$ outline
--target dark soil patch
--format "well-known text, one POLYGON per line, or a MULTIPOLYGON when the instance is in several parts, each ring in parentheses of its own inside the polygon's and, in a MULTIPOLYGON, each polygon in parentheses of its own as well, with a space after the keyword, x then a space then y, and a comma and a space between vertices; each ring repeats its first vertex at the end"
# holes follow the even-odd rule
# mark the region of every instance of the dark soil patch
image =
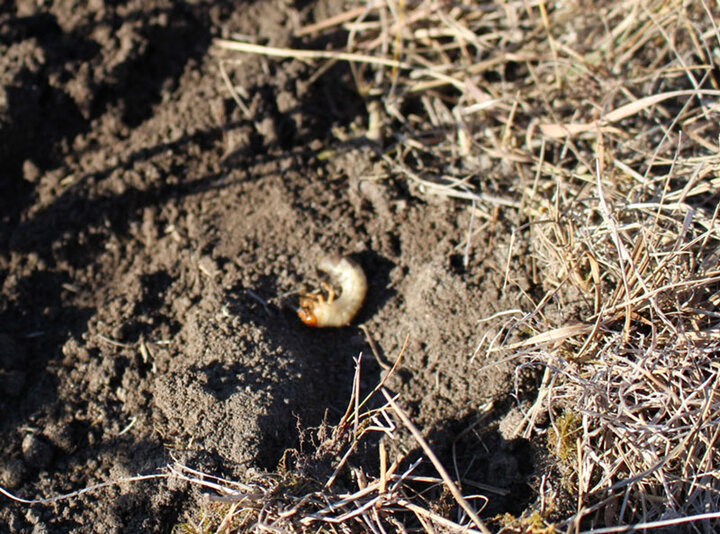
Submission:
MULTIPOLYGON (((332 132, 363 125, 365 112, 347 69, 340 64, 311 84, 314 68, 299 62, 250 57, 226 66, 234 83, 243 87, 251 117, 237 108, 219 74, 220 53, 209 48, 213 35, 252 34, 270 45, 291 44, 292 19, 284 1, 261 1, 250 4, 216 1, 39 2, 18 0, 0 6, 0 166, 3 174, 0 201, 0 483, 23 498, 48 497, 112 479, 157 471, 176 457, 194 468, 229 477, 240 477, 248 467, 273 468, 285 449, 296 445, 299 427, 339 418, 349 397, 356 355, 363 354, 363 388, 373 388, 382 373, 366 338, 370 335, 383 361, 392 361, 410 335, 401 370, 389 383, 413 418, 443 451, 485 401, 508 398, 513 388, 509 365, 472 356, 489 323, 478 321, 510 307, 532 286, 525 271, 505 273, 512 221, 500 219, 475 237, 468 269, 458 260, 470 215, 466 204, 412 196, 401 181, 370 179, 376 159, 371 146, 337 141, 332 132), (309 330, 283 305, 314 273, 314 261, 325 252, 351 253, 363 266, 369 278, 369 297, 354 326, 333 331, 309 330)), ((195 499, 187 485, 154 481, 105 489, 51 506, 25 506, 2 499, 0 530, 58 532, 168 532, 195 499)), ((473 478, 504 476, 503 497, 490 512, 514 511, 531 498, 527 445, 505 440, 493 431, 485 449, 462 445, 473 478)), ((320 5, 305 8, 302 17, 325 16, 320 5)), ((526 252, 516 244, 513 254, 520 258, 526 252)))

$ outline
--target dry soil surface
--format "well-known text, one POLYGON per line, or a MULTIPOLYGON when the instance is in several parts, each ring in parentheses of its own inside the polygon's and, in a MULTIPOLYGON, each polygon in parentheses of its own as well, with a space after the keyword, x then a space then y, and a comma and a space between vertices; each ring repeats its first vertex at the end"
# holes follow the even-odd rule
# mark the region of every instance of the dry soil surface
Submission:
MULTIPOLYGON (((468 204, 423 195, 401 178, 381 172, 376 147, 362 136, 368 117, 346 64, 335 64, 318 76, 319 64, 227 53, 212 45, 213 37, 251 36, 266 45, 317 48, 342 46, 342 32, 302 41, 292 37, 297 25, 323 19, 341 8, 337 2, 289 6, 279 0, 249 3, 157 0, 36 2, 20 1, 0 3, 0 480, 2 487, 25 499, 46 498, 105 481, 158 471, 176 459, 193 468, 217 475, 241 478, 248 468, 273 470, 285 450, 298 444, 298 429, 339 420, 349 399, 356 358, 362 354, 362 389, 372 389, 409 339, 400 368, 387 384, 445 461, 450 462, 453 440, 474 423, 488 401, 495 407, 456 444, 455 456, 467 478, 496 486, 483 516, 522 511, 535 496, 531 487, 538 471, 535 448, 503 431, 505 421, 517 415, 517 393, 536 380, 474 351, 491 324, 480 320, 516 306, 522 294, 534 292, 521 240, 512 247, 513 270, 507 271, 510 229, 523 223, 502 212, 474 235, 467 268, 462 261, 470 215, 468 204), (305 327, 293 312, 299 290, 317 285, 316 261, 325 253, 347 254, 363 266, 369 281, 368 298, 354 324, 345 328, 324 330, 305 327), (221 61, 245 104, 239 108, 221 75, 221 61)), ((0 530, 12 532, 168 532, 191 513, 199 491, 175 480, 153 480, 103 489, 50 505, 23 505, 0 496, 0 530)))

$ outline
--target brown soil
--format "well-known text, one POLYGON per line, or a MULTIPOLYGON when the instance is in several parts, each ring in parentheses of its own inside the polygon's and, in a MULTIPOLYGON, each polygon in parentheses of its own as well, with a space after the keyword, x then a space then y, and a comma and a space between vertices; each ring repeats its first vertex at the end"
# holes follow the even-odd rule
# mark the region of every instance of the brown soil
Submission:
MULTIPOLYGON (((502 418, 515 416, 517 378, 507 363, 489 361, 483 352, 472 357, 485 332, 499 323, 478 321, 517 305, 533 289, 528 269, 506 271, 511 228, 523 223, 503 213, 473 237, 469 267, 461 262, 470 214, 468 204, 423 196, 398 177, 379 178, 376 150, 361 137, 367 114, 346 65, 337 64, 315 80, 317 65, 224 53, 210 46, 213 36, 253 35, 266 45, 323 48, 328 42, 298 42, 292 38, 293 24, 322 19, 333 13, 323 3, 292 11, 280 0, 237 5, 229 1, 40 2, 19 0, 0 4, 0 159, 3 181, 0 205, 0 484, 24 499, 49 497, 108 480, 157 471, 176 458, 191 467, 227 477, 242 477, 247 468, 273 469, 284 450, 297 444, 299 428, 339 419, 348 400, 357 356, 363 354, 363 389, 372 388, 384 373, 378 362, 392 362, 410 335, 401 368, 388 385, 447 462, 454 437, 476 423, 480 405, 493 400, 495 408, 476 430, 472 444, 465 433, 456 458, 468 462, 468 478, 498 487, 483 515, 522 511, 534 497, 530 486, 536 470, 530 445, 502 434, 502 418), (349 254, 363 266, 369 279, 369 296, 353 327, 315 331, 302 325, 290 308, 306 281, 316 281, 315 260, 328 251, 349 254), (219 73, 220 58, 243 59, 226 65, 234 84, 243 88, 250 116, 237 107, 219 73)), ((12 532, 167 532, 191 510, 198 494, 184 483, 156 480, 106 488, 51 505, 23 505, 0 497, 0 530, 12 532)), ((526 252, 517 242, 512 249, 513 269, 524 268, 526 252)))

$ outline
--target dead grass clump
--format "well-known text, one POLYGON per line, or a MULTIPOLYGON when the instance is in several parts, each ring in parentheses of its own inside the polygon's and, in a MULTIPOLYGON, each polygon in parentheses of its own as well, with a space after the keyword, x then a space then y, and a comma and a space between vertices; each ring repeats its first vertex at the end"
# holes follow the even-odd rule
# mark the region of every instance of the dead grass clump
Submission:
POLYGON ((217 41, 222 48, 261 54, 348 63, 359 93, 367 98, 367 138, 376 142, 388 176, 403 177, 417 195, 434 194, 469 201, 472 215, 464 255, 465 267, 471 266, 475 217, 497 220, 511 209, 525 220, 512 236, 530 241, 535 279, 544 296, 526 301, 527 313, 509 329, 532 332, 527 340, 490 349, 509 351, 525 366, 541 366, 546 370, 535 404, 527 410, 517 434, 553 438, 562 461, 574 463, 575 507, 566 509, 560 529, 607 525, 607 532, 622 531, 627 524, 645 528, 684 523, 699 531, 717 528, 720 515, 718 434, 720 426, 719 367, 715 359, 720 344, 720 229, 717 210, 720 202, 719 85, 720 13, 717 2, 668 0, 560 2, 458 2, 377 0, 358 4, 333 18, 297 29, 298 38, 345 28, 348 46, 342 51, 277 50, 248 43, 217 41), (577 426, 564 428, 569 413, 575 414, 577 426))
POLYGON ((305 452, 294 450, 287 451, 276 472, 251 474, 242 482, 221 479, 178 464, 169 467, 170 475, 212 491, 205 505, 192 512, 185 522, 176 526, 174 533, 195 534, 207 532, 371 532, 406 531, 406 524, 416 524, 411 530, 440 528, 444 531, 486 534, 490 532, 440 463, 417 429, 381 384, 362 401, 358 398, 360 371, 358 358, 354 392, 345 415, 336 426, 322 425, 310 439, 315 442, 313 449, 305 452), (354 453, 369 443, 377 443, 376 438, 395 440, 399 426, 412 434, 438 472, 439 478, 414 475, 414 471, 424 461, 422 457, 408 465, 402 455, 390 462, 382 441, 377 445, 379 470, 376 475, 371 474, 364 455, 357 457, 354 453), (434 503, 427 503, 420 492, 412 488, 413 483, 442 487, 459 511, 457 521, 451 520, 433 510, 434 503), (378 409, 366 409, 366 405, 377 391, 382 391, 386 402, 378 409))
MULTIPOLYGON (((564 319, 576 321, 556 329, 540 305, 530 319, 537 334, 520 345, 545 347, 524 352, 529 361, 547 366, 546 378, 533 413, 574 410, 581 417, 582 429, 574 441, 578 507, 573 523, 601 508, 604 515, 594 518, 594 523, 621 524, 697 514, 718 510, 719 457, 716 446, 720 408, 720 370, 714 357, 720 347, 720 298, 720 265, 717 258, 720 239, 716 192, 714 212, 691 200, 693 188, 692 179, 676 180, 669 176, 654 188, 646 181, 622 193, 611 186, 625 182, 598 166, 598 184, 587 196, 577 192, 578 212, 552 214, 535 226, 535 247, 551 294, 573 285, 574 291, 563 294, 584 303, 577 318, 566 312, 564 319)), ((554 419, 548 435, 565 435, 565 418, 554 419)), ((526 427, 526 436, 538 430, 526 427)), ((703 203, 712 195, 702 194, 703 203)), ((561 308, 571 308, 566 300, 561 308)))

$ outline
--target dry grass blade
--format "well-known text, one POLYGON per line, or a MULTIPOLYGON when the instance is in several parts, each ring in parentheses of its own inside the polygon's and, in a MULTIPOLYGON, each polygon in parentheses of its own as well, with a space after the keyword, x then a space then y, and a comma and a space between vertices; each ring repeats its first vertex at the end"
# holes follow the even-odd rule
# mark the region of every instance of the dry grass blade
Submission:
POLYGON ((9 499, 18 503, 28 505, 42 505, 53 504, 64 500, 73 499, 90 492, 123 484, 131 484, 143 481, 155 480, 167 478, 171 475, 165 473, 159 473, 148 475, 142 475, 131 477, 122 478, 92 485, 75 491, 51 497, 34 499, 26 499, 18 497, 0 486, 0 493, 9 499))
POLYGON ((600 118, 592 123, 548 124, 544 123, 540 125, 540 129, 545 136, 552 138, 560 138, 572 136, 591 131, 602 131, 605 126, 629 117, 668 99, 684 96, 720 96, 720 91, 712 90, 679 90, 645 97, 625 105, 605 114, 600 118))
POLYGON ((233 51, 246 53, 263 55, 273 57, 307 60, 332 59, 332 60, 374 64, 407 69, 411 68, 409 65, 393 60, 358 54, 316 50, 305 50, 281 48, 265 46, 247 42, 222 39, 215 39, 214 44, 220 48, 233 51))

